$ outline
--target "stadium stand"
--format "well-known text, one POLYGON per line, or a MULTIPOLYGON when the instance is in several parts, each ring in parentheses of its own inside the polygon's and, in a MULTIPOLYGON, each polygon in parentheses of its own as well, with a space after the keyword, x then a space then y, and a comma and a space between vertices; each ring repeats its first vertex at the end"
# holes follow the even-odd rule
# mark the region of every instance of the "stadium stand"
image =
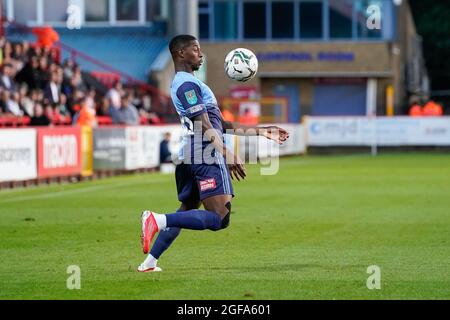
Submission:
MULTIPOLYGON (((1 38, 0 47, 2 54, 0 77, 0 127, 24 126, 36 123, 33 119, 36 104, 40 104, 44 111, 44 116, 49 119, 50 125, 69 125, 78 121, 80 112, 87 104, 97 116, 96 125, 109 125, 113 123, 111 116, 111 102, 106 95, 116 82, 124 83, 119 92, 119 96, 129 94, 131 102, 139 112, 139 124, 156 124, 170 122, 176 118, 170 104, 170 99, 156 88, 146 83, 147 71, 142 66, 155 59, 166 46, 166 40, 159 36, 152 36, 152 28, 106 28, 88 28, 75 32, 70 30, 56 29, 57 37, 63 41, 56 41, 53 46, 43 45, 32 35, 38 32, 21 24, 9 23, 5 37, 1 38), (97 48, 92 56, 82 51, 93 47, 97 48), (63 42, 68 41, 71 47, 63 42)), ((44 126, 47 121, 37 121, 44 126)))
MULTIPOLYGON (((68 48, 70 47, 76 49, 76 51, 63 50, 61 58, 63 60, 69 59, 76 60, 77 52, 86 53, 97 62, 86 60, 79 61, 83 70, 90 71, 95 71, 98 67, 98 60, 107 65, 112 66, 121 72, 125 72, 134 78, 142 81, 146 81, 148 77, 146 68, 142 66, 150 66, 151 62, 154 61, 161 51, 165 49, 167 45, 167 40, 163 37, 156 35, 154 29, 150 27, 112 27, 105 28, 98 27, 94 28, 85 28, 78 30, 70 30, 66 28, 54 28, 58 34, 61 44, 68 48)), ((15 24, 10 24, 6 30, 7 34, 7 38, 11 41, 24 41, 33 42, 37 39, 29 31, 28 27, 15 24)))

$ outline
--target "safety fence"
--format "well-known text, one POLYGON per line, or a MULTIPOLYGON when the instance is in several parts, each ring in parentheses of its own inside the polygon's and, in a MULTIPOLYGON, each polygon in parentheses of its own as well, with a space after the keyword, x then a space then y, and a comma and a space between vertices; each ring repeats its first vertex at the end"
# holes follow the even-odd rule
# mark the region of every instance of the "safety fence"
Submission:
POLYGON ((20 181, 67 176, 77 176, 88 177, 99 171, 130 170, 155 168, 159 166, 159 147, 165 132, 171 132, 173 138, 170 144, 170 149, 176 151, 181 134, 180 125, 167 125, 165 126, 123 126, 101 127, 97 128, 74 126, 46 128, 13 128, 0 130, 0 182, 20 181))
POLYGON ((305 128, 306 142, 308 146, 326 147, 327 146, 367 146, 376 145, 382 147, 425 146, 450 146, 450 117, 400 117, 305 117, 304 122, 305 128))
MULTIPOLYGON (((172 133, 169 148, 172 153, 176 154, 180 144, 182 131, 180 125, 159 125, 157 126, 114 126, 93 128, 74 126, 46 128, 16 128, 0 129, 0 183, 72 176, 89 177, 99 172, 130 171, 144 169, 156 169, 160 164, 159 160, 160 144, 166 132, 172 133)), ((226 135, 226 142, 244 158, 254 154, 254 159, 306 153, 309 147, 320 147, 324 148, 338 146, 346 147, 375 145, 382 146, 439 146, 450 147, 450 117, 422 118, 397 117, 393 118, 387 117, 368 118, 362 117, 305 117, 303 124, 278 124, 290 132, 290 138, 281 147, 262 137, 233 137, 226 135)))

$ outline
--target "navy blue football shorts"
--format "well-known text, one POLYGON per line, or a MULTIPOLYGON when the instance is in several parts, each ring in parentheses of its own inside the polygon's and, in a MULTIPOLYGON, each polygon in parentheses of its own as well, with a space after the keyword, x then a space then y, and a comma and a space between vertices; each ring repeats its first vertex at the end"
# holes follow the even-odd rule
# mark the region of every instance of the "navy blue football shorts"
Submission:
POLYGON ((206 164, 188 164, 182 163, 177 165, 175 173, 178 196, 178 201, 185 203, 190 203, 197 202, 212 196, 219 195, 224 195, 228 194, 234 197, 230 174, 227 165, 223 163, 215 163, 210 165, 206 164))

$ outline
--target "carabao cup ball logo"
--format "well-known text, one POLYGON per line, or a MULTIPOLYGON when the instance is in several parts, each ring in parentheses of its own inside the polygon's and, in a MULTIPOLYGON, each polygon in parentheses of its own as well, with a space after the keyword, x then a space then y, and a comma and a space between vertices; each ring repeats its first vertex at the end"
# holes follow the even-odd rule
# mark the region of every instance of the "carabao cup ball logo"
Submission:
POLYGON ((193 105, 197 103, 197 97, 194 90, 190 90, 190 91, 185 92, 185 96, 187 101, 190 105, 193 105))
POLYGON ((237 48, 229 52, 226 57, 224 66, 226 75, 233 80, 243 82, 247 81, 251 79, 256 75, 258 67, 258 61, 254 53, 248 49, 244 48, 237 48))

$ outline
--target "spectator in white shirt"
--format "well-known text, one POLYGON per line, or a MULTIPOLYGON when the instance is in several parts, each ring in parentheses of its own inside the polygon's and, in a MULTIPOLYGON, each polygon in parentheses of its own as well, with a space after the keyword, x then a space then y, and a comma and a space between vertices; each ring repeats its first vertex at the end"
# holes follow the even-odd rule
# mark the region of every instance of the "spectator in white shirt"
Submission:
POLYGON ((7 112, 10 113, 15 116, 23 116, 24 114, 23 110, 22 109, 19 104, 19 93, 15 92, 12 92, 7 102, 7 112))
POLYGON ((117 81, 108 91, 106 94, 107 99, 108 98, 110 105, 110 107, 114 108, 116 110, 120 109, 121 105, 121 97, 123 94, 122 85, 120 81, 117 81))

